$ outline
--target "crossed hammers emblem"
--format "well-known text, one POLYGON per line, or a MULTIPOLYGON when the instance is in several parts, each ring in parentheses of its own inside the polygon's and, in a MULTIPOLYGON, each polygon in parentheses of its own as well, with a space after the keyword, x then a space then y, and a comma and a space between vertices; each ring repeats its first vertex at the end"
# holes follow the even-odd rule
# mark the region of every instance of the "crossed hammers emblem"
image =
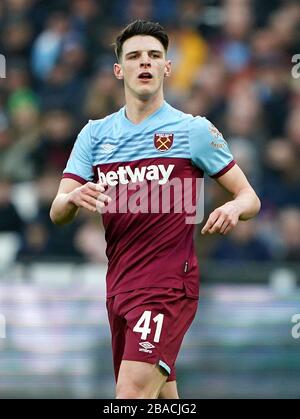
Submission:
POLYGON ((173 141, 173 134, 169 135, 170 136, 156 134, 155 137, 155 145, 158 151, 165 151, 169 149, 172 145, 173 141))

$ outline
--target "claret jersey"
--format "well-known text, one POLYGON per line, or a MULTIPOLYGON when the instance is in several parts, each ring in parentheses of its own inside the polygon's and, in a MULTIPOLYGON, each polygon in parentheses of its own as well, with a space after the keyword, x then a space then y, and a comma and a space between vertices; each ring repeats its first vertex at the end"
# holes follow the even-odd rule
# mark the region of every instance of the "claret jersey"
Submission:
POLYGON ((107 244, 108 269, 107 274, 107 297, 141 288, 160 287, 186 289, 186 295, 192 298, 199 298, 199 278, 198 265, 194 249, 193 236, 195 225, 186 221, 190 211, 186 207, 187 195, 194 203, 197 199, 196 181, 203 178, 205 173, 212 177, 218 177, 227 172, 235 163, 226 142, 220 133, 206 118, 183 113, 164 102, 159 109, 139 124, 132 123, 126 116, 125 107, 101 120, 90 121, 79 134, 63 174, 63 178, 72 178, 83 184, 89 181, 105 181, 108 186, 108 193, 113 199, 102 214, 107 244))

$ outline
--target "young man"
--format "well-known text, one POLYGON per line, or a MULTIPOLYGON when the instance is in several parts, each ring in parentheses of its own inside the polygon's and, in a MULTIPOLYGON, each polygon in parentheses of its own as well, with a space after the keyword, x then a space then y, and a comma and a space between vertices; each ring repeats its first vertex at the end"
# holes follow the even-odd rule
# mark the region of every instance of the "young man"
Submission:
MULTIPOLYGON (((117 398, 178 398, 175 370, 175 362, 182 340, 196 313, 198 300, 198 269, 193 243, 194 225, 186 223, 186 211, 174 211, 176 196, 171 202, 170 212, 161 207, 151 212, 135 209, 140 203, 124 210, 124 200, 128 204, 134 194, 132 186, 143 183, 147 186, 156 184, 159 198, 163 195, 163 187, 174 180, 201 179, 205 171, 233 196, 231 200, 212 212, 201 232, 227 234, 241 220, 246 220, 256 215, 260 208, 259 200, 242 171, 234 161, 226 143, 219 131, 206 119, 185 114, 173 108, 164 101, 163 86, 164 77, 170 77, 171 63, 167 58, 168 36, 159 24, 143 21, 135 21, 126 27, 117 38, 115 48, 118 61, 114 66, 114 75, 124 82, 126 106, 119 111, 101 120, 91 121, 82 129, 76 141, 50 212, 51 219, 56 224, 62 225, 72 221, 81 207, 94 212, 101 207, 106 234, 108 263, 107 282, 107 306, 112 336, 112 342, 117 398), (109 207, 123 200, 123 204, 113 210, 109 211, 109 207), (114 196, 106 190, 107 185, 114 188, 114 196)), ((150 192, 146 189, 146 199, 150 192)))

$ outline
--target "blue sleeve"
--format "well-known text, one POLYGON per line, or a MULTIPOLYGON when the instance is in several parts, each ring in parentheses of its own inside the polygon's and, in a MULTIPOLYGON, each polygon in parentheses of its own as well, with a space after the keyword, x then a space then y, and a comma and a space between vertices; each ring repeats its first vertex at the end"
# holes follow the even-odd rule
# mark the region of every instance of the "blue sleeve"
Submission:
POLYGON ((83 184, 88 181, 92 181, 94 176, 93 170, 92 157, 91 137, 90 130, 90 120, 84 127, 79 134, 76 140, 73 148, 67 163, 66 167, 63 172, 63 178, 72 178, 78 181, 83 184))
POLYGON ((233 156, 230 151, 227 143, 224 139, 222 135, 212 123, 208 120, 206 118, 197 116, 192 119, 190 123, 189 141, 190 141, 191 158, 194 165, 201 169, 211 177, 219 177, 228 171, 235 163, 233 156))

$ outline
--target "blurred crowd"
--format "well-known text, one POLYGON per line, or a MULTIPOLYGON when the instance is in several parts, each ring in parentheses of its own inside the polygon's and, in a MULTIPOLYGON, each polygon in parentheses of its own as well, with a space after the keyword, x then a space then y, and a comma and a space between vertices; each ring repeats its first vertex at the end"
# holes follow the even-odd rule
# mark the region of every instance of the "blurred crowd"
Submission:
MULTIPOLYGON (((246 223, 241 222, 231 234, 221 240, 217 237, 199 238, 198 251, 202 257, 234 261, 271 261, 300 262, 300 79, 292 77, 292 57, 300 52, 300 2, 288 0, 124 0, 1 0, 0 5, 0 53, 6 57, 6 78, 0 79, 0 234, 15 232, 20 239, 15 259, 25 262, 51 258, 98 262, 105 261, 105 241, 100 219, 83 211, 74 223, 61 229, 52 225, 49 218, 49 209, 77 134, 89 119, 99 119, 119 109, 124 103, 122 85, 113 77, 112 66, 115 61, 112 45, 117 34, 126 23, 136 18, 158 21, 166 28, 170 37, 169 57, 173 64, 173 74, 166 84, 166 99, 174 106, 188 113, 205 116, 215 124, 227 140, 235 157, 261 198, 262 209, 259 217, 246 223)), ((206 201, 206 214, 226 199, 224 193, 214 181, 208 180, 205 185, 206 201)))

